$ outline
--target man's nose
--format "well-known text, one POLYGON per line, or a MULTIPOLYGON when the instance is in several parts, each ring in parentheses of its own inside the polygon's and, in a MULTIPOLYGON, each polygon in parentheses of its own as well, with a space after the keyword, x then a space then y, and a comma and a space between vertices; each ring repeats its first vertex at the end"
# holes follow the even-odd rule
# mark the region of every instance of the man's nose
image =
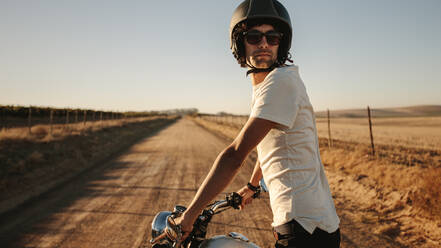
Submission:
POLYGON ((267 41, 265 36, 263 36, 261 41, 259 42, 258 47, 263 48, 267 48, 269 45, 267 41))

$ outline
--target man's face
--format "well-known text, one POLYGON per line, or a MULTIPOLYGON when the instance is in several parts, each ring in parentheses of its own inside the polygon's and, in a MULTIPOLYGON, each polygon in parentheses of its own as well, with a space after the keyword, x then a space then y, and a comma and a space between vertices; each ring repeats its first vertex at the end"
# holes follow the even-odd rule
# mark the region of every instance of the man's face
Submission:
MULTIPOLYGON (((261 41, 257 44, 249 44, 245 38, 244 40, 246 57, 247 63, 257 68, 267 68, 271 66, 277 59, 278 49, 279 45, 269 45, 265 36, 263 36, 261 41)), ((273 25, 263 24, 262 25, 253 27, 247 31, 256 30, 265 33, 269 31, 274 31, 273 25)))

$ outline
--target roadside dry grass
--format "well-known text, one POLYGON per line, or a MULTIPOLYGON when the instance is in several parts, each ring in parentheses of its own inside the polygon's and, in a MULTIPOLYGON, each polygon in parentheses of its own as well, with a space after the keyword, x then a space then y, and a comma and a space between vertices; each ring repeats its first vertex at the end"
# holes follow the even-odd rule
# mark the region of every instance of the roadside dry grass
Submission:
POLYGON ((113 127, 121 127, 131 123, 143 122, 159 118, 156 116, 151 116, 149 117, 145 117, 122 119, 88 122, 85 124, 81 122, 68 124, 55 124, 51 126, 39 124, 32 127, 30 133, 28 127, 19 127, 4 129, 0 130, 0 140, 26 140, 30 142, 48 142, 63 139, 68 136, 75 135, 80 135, 84 133, 96 132, 97 131, 113 127))
MULTIPOLYGON (((357 178, 357 180, 369 179, 376 184, 368 186, 373 187, 378 191, 383 190, 386 188, 390 191, 399 192, 400 197, 386 204, 393 208, 400 208, 408 204, 412 209, 412 213, 431 218, 435 218, 441 221, 441 206, 440 202, 441 196, 441 168, 435 164, 428 163, 423 166, 410 166, 398 163, 388 157, 372 157, 369 153, 369 146, 361 144, 357 145, 350 143, 344 145, 352 148, 345 148, 341 142, 339 147, 328 149, 326 139, 320 139, 321 155, 324 165, 337 170, 343 173, 357 178)), ((390 199, 384 198, 385 203, 390 199)))
POLYGON ((424 182, 421 188, 422 193, 415 195, 415 201, 418 206, 420 206, 428 213, 432 216, 435 216, 441 219, 441 177, 441 168, 438 168, 431 170, 422 177, 424 182))
POLYGON ((2 133, 0 140, 0 213, 7 211, 61 183, 88 169, 124 149, 138 140, 151 134, 163 127, 175 121, 179 117, 152 117, 128 121, 108 121, 102 125, 97 125, 81 128, 82 124, 77 127, 71 125, 69 131, 62 131, 60 127, 56 129, 53 136, 48 133, 48 126, 37 126, 33 128, 32 136, 28 134, 27 129, 15 129, 2 133))

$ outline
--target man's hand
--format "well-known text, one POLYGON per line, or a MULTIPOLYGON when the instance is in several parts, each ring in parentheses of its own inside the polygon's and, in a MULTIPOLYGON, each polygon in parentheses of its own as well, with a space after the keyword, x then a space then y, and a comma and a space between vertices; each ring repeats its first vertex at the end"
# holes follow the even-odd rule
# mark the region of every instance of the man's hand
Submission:
POLYGON ((244 186, 237 192, 242 198, 242 202, 240 208, 242 210, 243 210, 245 206, 251 203, 251 201, 255 198, 251 197, 254 195, 254 191, 253 191, 246 186, 244 186))
POLYGON ((181 226, 182 236, 181 240, 178 242, 183 242, 189 235, 193 229, 193 225, 196 220, 197 216, 195 217, 191 217, 187 215, 185 215, 185 211, 181 216, 175 219, 174 220, 176 224, 181 226))

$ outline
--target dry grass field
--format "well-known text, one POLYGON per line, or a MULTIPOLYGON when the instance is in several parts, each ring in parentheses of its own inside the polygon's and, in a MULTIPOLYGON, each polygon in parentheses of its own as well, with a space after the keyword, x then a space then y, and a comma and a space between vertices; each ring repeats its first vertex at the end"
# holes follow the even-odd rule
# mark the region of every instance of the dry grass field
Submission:
MULTIPOLYGON (((391 145, 396 145, 415 148, 420 148, 436 150, 441 150, 441 117, 396 117, 392 118, 372 118, 372 125, 374 140, 374 144, 391 145)), ((370 143, 369 125, 367 118, 331 118, 331 122, 330 126, 332 139, 342 140, 351 142, 364 143, 370 143)), ((319 137, 328 138, 328 123, 327 118, 316 118, 317 126, 319 137)))
MULTIPOLYGON (((441 105, 418 105, 416 106, 403 107, 387 108, 371 108, 372 116, 381 118, 388 117, 418 117, 437 116, 441 116, 441 105)), ((345 109, 341 110, 331 110, 331 117, 343 117, 358 118, 367 116, 367 109, 345 109)), ((315 113, 316 117, 323 118, 327 116, 327 111, 320 111, 315 113)))

